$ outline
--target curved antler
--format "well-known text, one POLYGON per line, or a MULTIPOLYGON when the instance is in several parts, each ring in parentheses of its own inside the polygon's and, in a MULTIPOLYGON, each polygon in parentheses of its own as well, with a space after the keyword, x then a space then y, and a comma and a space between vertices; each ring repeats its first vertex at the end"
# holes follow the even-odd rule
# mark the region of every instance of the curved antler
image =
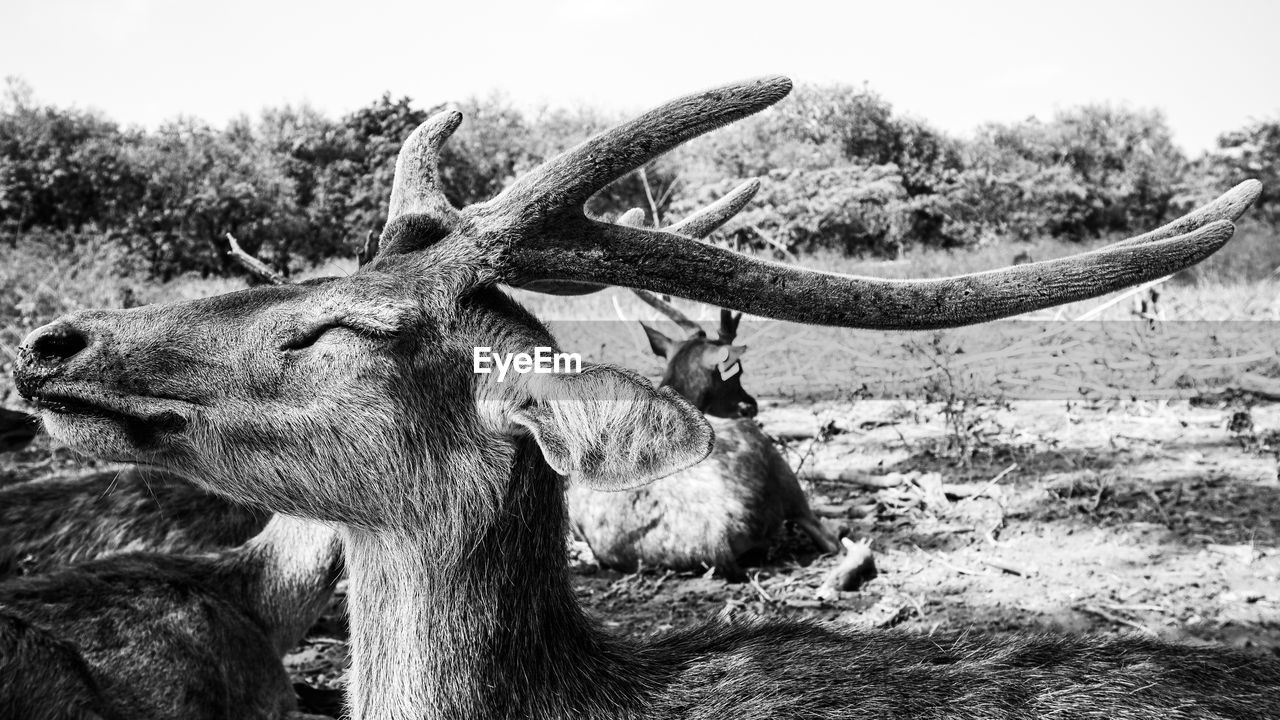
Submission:
MULTIPOLYGON (((664 293, 764 316, 807 323, 883 329, 929 329, 977 323, 1096 296, 1176 272, 1207 257, 1229 240, 1235 230, 1232 222, 1256 199, 1261 184, 1246 181, 1215 201, 1152 232, 1072 257, 949 278, 920 280, 888 280, 820 272, 759 260, 665 231, 611 224, 588 219, 581 208, 586 199, 611 181, 692 137, 760 110, 784 97, 791 85, 784 77, 733 85, 682 98, 587 141, 533 170, 491 201, 434 219, 426 213, 403 215, 389 223, 388 236, 403 219, 404 248, 435 245, 411 265, 430 268, 459 293, 477 285, 499 283, 572 288, 569 292, 584 292, 604 283, 664 293)), ((674 229, 689 233, 740 198, 719 202, 674 229)), ((420 165, 434 184, 434 151, 420 165)), ((456 124, 452 123, 436 143, 416 143, 435 150, 456 124)), ((412 138, 401 155, 416 155, 412 138)), ((397 186, 410 186, 397 172, 397 186)))
POLYGON ((1221 247, 1232 235, 1235 227, 1227 220, 1215 221, 1187 235, 1098 250, 1066 258, 955 277, 919 280, 891 280, 820 272, 764 261, 660 231, 625 227, 586 220, 558 235, 555 245, 514 247, 510 265, 524 277, 563 278, 643 288, 772 318, 814 324, 875 329, 932 329, 977 323, 1101 295, 1128 286, 1167 275, 1200 261, 1221 247))

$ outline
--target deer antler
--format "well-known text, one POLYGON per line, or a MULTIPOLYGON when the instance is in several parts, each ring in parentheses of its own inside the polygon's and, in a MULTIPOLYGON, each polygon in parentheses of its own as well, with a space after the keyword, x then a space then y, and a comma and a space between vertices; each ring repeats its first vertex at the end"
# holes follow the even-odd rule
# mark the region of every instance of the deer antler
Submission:
POLYGON ((1261 185, 1248 180, 1206 206, 1155 231, 1090 252, 1061 259, 942 279, 890 280, 820 272, 759 260, 666 231, 605 223, 587 218, 581 208, 586 199, 611 181, 688 139, 772 105, 791 89, 788 79, 773 78, 728 86, 676 100, 583 143, 530 172, 493 200, 457 212, 433 202, 404 200, 436 191, 434 162, 440 144, 457 123, 431 120, 407 142, 398 166, 392 213, 379 258, 431 246, 422 259, 438 274, 451 267, 462 285, 508 283, 519 286, 542 281, 616 285, 668 294, 764 316, 813 324, 885 329, 929 329, 977 323, 1096 296, 1175 272, 1211 255, 1233 236, 1233 221, 1258 197, 1261 185), (405 155, 430 158, 414 167, 429 168, 427 182, 411 177, 405 155), (448 127, 433 134, 429 127, 448 127))

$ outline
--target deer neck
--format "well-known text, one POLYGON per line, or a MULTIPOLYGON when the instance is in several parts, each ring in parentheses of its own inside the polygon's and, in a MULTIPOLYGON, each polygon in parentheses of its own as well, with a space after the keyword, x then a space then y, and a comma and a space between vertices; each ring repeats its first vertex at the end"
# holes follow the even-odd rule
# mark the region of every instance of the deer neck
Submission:
POLYGON ((606 638, 588 622, 577 605, 567 574, 562 479, 547 466, 534 442, 518 442, 506 496, 491 521, 475 538, 476 544, 459 559, 441 562, 432 527, 394 532, 347 529, 352 656, 349 696, 353 718, 473 718, 579 716, 601 711, 621 718, 627 712, 596 699, 609 693, 602 678, 633 677, 623 658, 635 655, 618 641, 606 638), (571 708, 584 702, 594 709, 587 714, 571 708))

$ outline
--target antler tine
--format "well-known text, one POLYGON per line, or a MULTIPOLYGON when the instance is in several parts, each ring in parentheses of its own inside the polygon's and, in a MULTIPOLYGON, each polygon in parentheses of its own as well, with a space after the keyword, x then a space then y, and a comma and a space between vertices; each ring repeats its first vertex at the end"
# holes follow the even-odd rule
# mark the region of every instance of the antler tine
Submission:
POLYGON ((586 200, 609 183, 656 157, 693 138, 764 109, 786 96, 791 88, 791 81, 784 77, 772 77, 727 86, 684 97, 661 106, 633 120, 594 137, 550 160, 519 179, 493 200, 467 209, 463 214, 481 219, 490 231, 522 237, 547 229, 548 224, 567 212, 579 213, 586 200))
POLYGON ((1185 235, 1129 247, 1110 247, 1070 257, 956 277, 924 280, 890 280, 820 272, 764 261, 660 231, 607 224, 585 219, 562 229, 555 246, 514 248, 510 266, 525 277, 550 277, 611 284, 666 293, 757 315, 811 324, 876 329, 931 329, 968 325, 1092 297, 1170 274, 1201 260, 1224 245, 1235 230, 1230 221, 1220 220, 1185 235))
POLYGON ((238 242, 231 233, 225 233, 230 245, 230 249, 227 254, 231 256, 253 275, 261 280, 274 285, 285 285, 290 284, 289 280, 246 251, 238 242))
MULTIPOLYGON (((667 229, 671 232, 700 240, 713 232, 738 213, 754 197, 760 186, 759 179, 753 178, 739 185, 722 198, 699 210, 667 229)), ((588 294, 602 290, 607 286, 602 284, 554 280, 534 280, 522 286, 522 289, 548 294, 571 296, 588 294)), ((618 219, 619 224, 639 227, 643 223, 644 211, 634 207, 618 219)), ((666 314, 668 308, 678 313, 673 306, 654 296, 637 292, 641 299, 666 314)), ((668 317, 688 330, 692 330, 668 313, 668 317)))
MULTIPOLYGON (((397 158, 389 205, 388 220, 379 252, 382 256, 416 249, 415 233, 398 226, 396 221, 407 216, 423 216, 431 222, 437 235, 439 230, 451 228, 458 222, 459 213, 446 198, 440 185, 439 170, 439 153, 443 145, 456 130, 462 121, 462 113, 454 108, 434 114, 413 131, 402 147, 397 158)), ((418 238, 419 242, 431 242, 439 237, 418 238)))
POLYGON ((1163 226, 1147 233, 1111 244, 1109 247, 1125 247, 1145 244, 1155 240, 1165 239, 1189 232, 1197 228, 1218 220, 1226 220, 1235 221, 1255 202, 1262 192, 1262 183, 1253 178, 1239 183, 1218 198, 1163 226))
POLYGON ((730 220, 748 204, 760 188, 760 179, 752 178, 739 185, 728 194, 677 223, 665 229, 669 232, 693 238, 703 239, 730 220))

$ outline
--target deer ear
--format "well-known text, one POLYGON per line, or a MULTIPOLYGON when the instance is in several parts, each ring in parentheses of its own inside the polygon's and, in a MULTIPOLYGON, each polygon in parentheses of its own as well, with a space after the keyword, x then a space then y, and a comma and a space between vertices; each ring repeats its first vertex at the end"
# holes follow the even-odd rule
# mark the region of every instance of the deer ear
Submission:
POLYGON ((736 337, 738 326, 743 313, 736 313, 726 308, 721 308, 720 313, 720 328, 718 334, 719 341, 723 343, 732 343, 736 337))
POLYGON ((652 351, 660 357, 669 358, 673 357, 676 344, 677 343, 658 330, 643 322, 640 322, 648 338, 652 351))
POLYGON ((629 371, 602 365, 584 365, 582 373, 529 375, 529 401, 512 416, 512 421, 530 431, 549 465, 559 473, 597 490, 622 490, 641 486, 701 461, 709 454, 713 441, 712 429, 702 414, 669 388, 655 389, 647 380, 629 371))

